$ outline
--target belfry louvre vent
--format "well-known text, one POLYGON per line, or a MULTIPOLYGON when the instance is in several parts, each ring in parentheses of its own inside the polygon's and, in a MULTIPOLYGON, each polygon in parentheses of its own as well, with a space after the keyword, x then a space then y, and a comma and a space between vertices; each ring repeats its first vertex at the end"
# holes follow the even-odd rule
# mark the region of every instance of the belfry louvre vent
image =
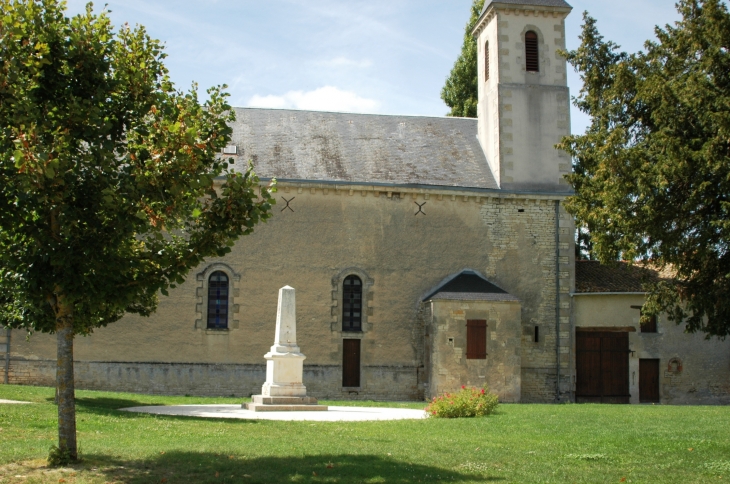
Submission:
POLYGON ((539 63, 538 40, 537 34, 533 31, 528 31, 525 35, 525 47, 526 67, 526 71, 531 72, 539 72, 539 63))
POLYGON ((490 59, 489 55, 490 55, 489 48, 489 44, 488 40, 485 44, 484 52, 485 60, 485 81, 490 79, 490 59))

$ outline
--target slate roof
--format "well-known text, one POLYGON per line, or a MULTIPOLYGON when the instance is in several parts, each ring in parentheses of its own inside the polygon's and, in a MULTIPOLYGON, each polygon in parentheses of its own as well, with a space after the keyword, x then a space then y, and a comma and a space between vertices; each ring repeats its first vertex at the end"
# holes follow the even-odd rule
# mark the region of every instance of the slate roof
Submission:
POLYGON ((643 284, 670 278, 670 270, 662 271, 630 264, 626 262, 619 262, 615 265, 603 265, 596 261, 576 261, 576 293, 635 292, 645 292, 643 284))
POLYGON ((348 182, 371 184, 425 185, 499 189, 477 139, 477 120, 468 118, 372 115, 254 108, 235 108, 237 119, 232 125, 233 131, 232 141, 238 148, 237 167, 242 170, 249 160, 253 160, 257 175, 262 178, 348 182))
POLYGON ((423 299, 424 301, 441 299, 452 300, 476 300, 499 301, 518 301, 518 299, 492 283, 475 272, 470 270, 466 270, 453 277, 443 282, 427 296, 423 299))
POLYGON ((568 3, 563 0, 488 0, 485 4, 482 12, 486 11, 489 6, 493 3, 505 4, 528 5, 542 6, 557 7, 563 7, 572 8, 568 3))

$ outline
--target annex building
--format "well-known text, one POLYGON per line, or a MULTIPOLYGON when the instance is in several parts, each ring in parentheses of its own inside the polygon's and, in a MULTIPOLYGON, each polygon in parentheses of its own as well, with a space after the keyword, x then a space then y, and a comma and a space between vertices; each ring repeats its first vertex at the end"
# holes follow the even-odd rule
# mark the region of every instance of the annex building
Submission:
MULTIPOLYGON (((297 340, 305 356, 303 381, 312 397, 335 399, 420 400, 467 385, 488 385, 505 402, 597 401, 601 402, 730 403, 730 344, 682 333, 682 328, 658 318, 653 334, 639 324, 639 309, 644 299, 637 270, 574 261, 574 221, 561 205, 571 190, 563 176, 571 171, 570 156, 553 148, 570 130, 566 61, 557 52, 565 46, 565 19, 572 8, 562 0, 488 0, 474 32, 478 45, 479 94, 478 119, 393 116, 237 108, 231 144, 225 151, 242 171, 251 159, 261 180, 278 179, 278 194, 273 218, 242 239, 225 258, 208 260, 160 302, 158 312, 148 319, 132 315, 75 342, 77 388, 173 394, 246 396, 259 393, 265 378, 265 359, 273 335, 278 289, 288 284, 297 290, 297 340)), ((8 332, 1 378, 11 383, 53 385, 55 381, 55 336, 8 332)))

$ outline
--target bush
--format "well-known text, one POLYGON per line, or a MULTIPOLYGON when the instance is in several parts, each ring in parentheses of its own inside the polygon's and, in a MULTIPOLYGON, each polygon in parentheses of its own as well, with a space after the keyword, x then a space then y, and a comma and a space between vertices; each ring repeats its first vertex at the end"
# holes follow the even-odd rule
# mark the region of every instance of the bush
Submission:
POLYGON ((430 417, 443 418, 476 417, 480 417, 488 415, 494 412, 498 405, 498 395, 491 393, 486 385, 481 389, 462 386, 460 392, 452 394, 447 393, 439 397, 434 397, 430 404, 425 409, 430 417))

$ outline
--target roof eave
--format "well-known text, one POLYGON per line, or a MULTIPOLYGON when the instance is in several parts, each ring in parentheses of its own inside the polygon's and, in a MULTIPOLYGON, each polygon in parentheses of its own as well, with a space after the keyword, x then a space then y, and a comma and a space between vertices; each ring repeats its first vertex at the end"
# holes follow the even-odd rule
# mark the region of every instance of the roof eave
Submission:
POLYGON ((523 5, 510 3, 492 2, 487 7, 480 15, 471 33, 475 38, 482 29, 484 20, 490 15, 492 11, 500 9, 518 9, 534 11, 548 11, 562 13, 566 16, 572 12, 573 7, 529 5, 523 5))

